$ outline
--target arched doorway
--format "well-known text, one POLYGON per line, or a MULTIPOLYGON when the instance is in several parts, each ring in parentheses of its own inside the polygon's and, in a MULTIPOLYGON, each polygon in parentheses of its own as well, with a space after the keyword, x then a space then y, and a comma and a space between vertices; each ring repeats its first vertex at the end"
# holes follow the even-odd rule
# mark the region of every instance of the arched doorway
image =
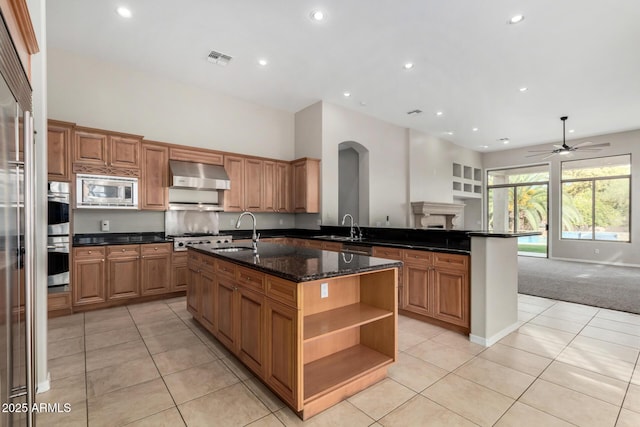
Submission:
POLYGON ((338 208, 339 220, 347 213, 351 214, 357 223, 364 226, 369 226, 369 150, 361 144, 354 141, 346 141, 339 144, 339 183, 338 188, 339 198, 338 208))

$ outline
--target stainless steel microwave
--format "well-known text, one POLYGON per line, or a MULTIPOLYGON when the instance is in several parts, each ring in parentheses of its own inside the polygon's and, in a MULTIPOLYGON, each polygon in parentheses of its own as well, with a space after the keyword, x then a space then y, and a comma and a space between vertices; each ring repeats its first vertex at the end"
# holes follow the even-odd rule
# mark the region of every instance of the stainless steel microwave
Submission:
POLYGON ((138 179, 134 177, 125 177, 107 176, 78 174, 76 177, 76 208, 83 208, 122 209, 138 209, 138 179))

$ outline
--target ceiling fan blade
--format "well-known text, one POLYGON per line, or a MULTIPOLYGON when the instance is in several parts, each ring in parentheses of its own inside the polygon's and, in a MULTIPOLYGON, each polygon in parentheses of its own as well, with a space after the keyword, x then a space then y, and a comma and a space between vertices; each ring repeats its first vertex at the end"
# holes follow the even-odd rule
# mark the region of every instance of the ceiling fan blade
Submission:
POLYGON ((529 150, 527 151, 532 153, 535 152, 549 153, 553 151, 554 150, 545 149, 547 150, 529 150))
POLYGON ((541 160, 545 160, 552 157, 556 155, 558 153, 552 153, 547 156, 542 158, 541 160))
POLYGON ((528 158, 529 157, 533 157, 542 156, 550 153, 547 151, 544 152, 536 153, 524 156, 524 157, 528 158))
POLYGON ((605 147, 609 147, 610 145, 610 143, 601 143, 597 144, 589 145, 588 147, 584 147, 590 149, 594 148, 605 147))
POLYGON ((564 149, 564 146, 559 144, 554 144, 553 147, 555 147, 557 149, 564 149))
POLYGON ((576 148, 584 146, 593 144, 592 141, 584 141, 572 146, 572 148, 576 148))

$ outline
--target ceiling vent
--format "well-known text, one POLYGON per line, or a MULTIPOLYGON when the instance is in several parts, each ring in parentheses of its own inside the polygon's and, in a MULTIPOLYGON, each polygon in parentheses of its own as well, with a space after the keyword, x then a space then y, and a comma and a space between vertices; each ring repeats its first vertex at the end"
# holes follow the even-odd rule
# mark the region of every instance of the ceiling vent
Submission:
POLYGON ((422 112, 423 111, 419 109, 415 109, 407 112, 408 115, 417 114, 421 114, 422 112))
POLYGON ((232 57, 228 55, 215 51, 212 50, 208 55, 207 60, 212 63, 222 66, 226 66, 232 59, 232 57))

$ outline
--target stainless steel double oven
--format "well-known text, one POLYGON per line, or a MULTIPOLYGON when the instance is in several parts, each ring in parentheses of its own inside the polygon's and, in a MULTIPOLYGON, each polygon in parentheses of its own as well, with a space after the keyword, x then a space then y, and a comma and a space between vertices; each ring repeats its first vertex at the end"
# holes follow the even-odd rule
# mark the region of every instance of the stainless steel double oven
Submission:
POLYGON ((64 292, 69 290, 70 268, 69 258, 70 246, 70 184, 66 182, 60 182, 50 181, 48 185, 48 279, 47 281, 49 293, 64 292))

